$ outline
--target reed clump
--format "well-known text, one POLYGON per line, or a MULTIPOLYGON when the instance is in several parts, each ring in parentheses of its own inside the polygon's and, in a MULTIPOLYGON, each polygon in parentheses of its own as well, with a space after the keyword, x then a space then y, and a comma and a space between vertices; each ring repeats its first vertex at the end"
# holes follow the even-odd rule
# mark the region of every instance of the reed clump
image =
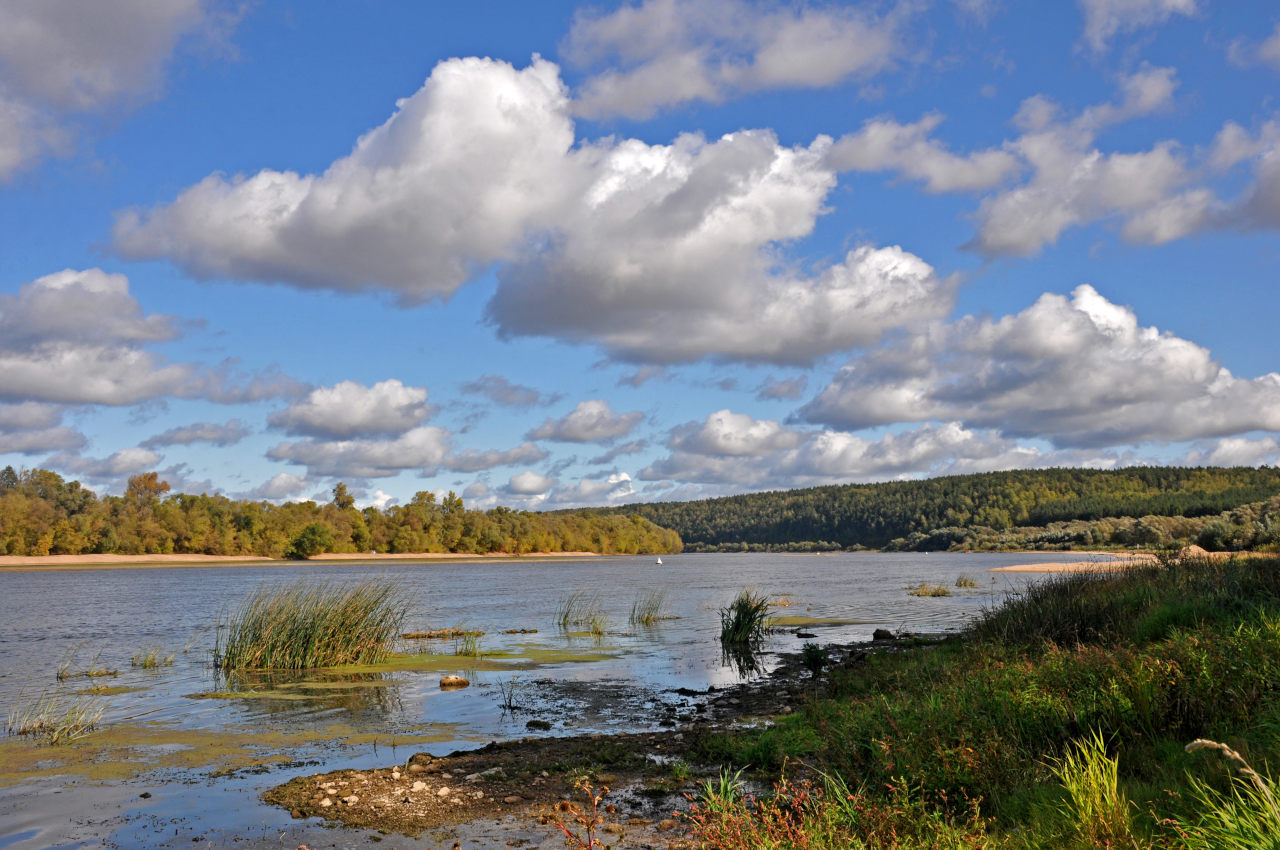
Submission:
POLYGON ((350 664, 367 664, 385 661, 400 630, 408 608, 402 588, 394 580, 371 579, 355 585, 340 585, 302 581, 286 586, 264 586, 255 591, 223 624, 214 648, 215 665, 222 669, 304 669, 350 664))
POLYGON ((667 609, 667 597, 664 589, 649 589, 639 593, 633 603, 629 619, 631 625, 651 626, 661 621, 675 618, 667 609))
POLYGON ((943 585, 928 582, 924 582, 919 584, 907 587, 909 595, 919 597, 946 597, 951 595, 951 590, 943 585))
POLYGON ((955 587, 965 589, 973 589, 979 586, 977 581, 971 574, 963 573, 955 580, 955 587))
POLYGON ((35 700, 25 700, 21 694, 16 704, 10 709, 7 720, 7 735, 14 736, 36 738, 49 745, 58 745, 87 736, 98 728, 104 711, 104 705, 94 697, 70 699, 46 690, 35 700))
POLYGON ((770 627, 772 607, 768 596, 749 590, 742 590, 729 605, 719 611, 721 622, 721 634, 720 639, 722 644, 740 646, 750 646, 758 644, 767 633, 770 627))

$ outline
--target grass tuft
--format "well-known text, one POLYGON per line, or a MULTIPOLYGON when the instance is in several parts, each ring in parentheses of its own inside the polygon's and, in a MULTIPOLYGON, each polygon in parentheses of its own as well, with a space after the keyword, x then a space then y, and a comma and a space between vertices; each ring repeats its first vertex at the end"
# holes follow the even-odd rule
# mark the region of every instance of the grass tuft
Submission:
POLYGON ((979 586, 976 579, 970 574, 966 573, 962 573, 955 581, 955 587, 965 589, 973 589, 979 586))
POLYGON ((726 645, 749 646, 759 643, 768 631, 770 624, 772 606, 767 596, 748 590, 742 590, 730 605, 720 609, 721 629, 721 642, 726 645))
POLYGON ((670 614, 667 609, 666 591, 661 589, 652 589, 639 592, 633 603, 629 620, 630 625, 651 626, 662 620, 674 619, 674 615, 670 614))
POLYGON ((391 580, 371 579, 359 584, 348 586, 300 581, 290 585, 259 588, 220 628, 214 651, 215 665, 222 669, 304 669, 349 664, 370 664, 385 661, 408 610, 401 587, 391 580))
POLYGON ((576 590, 558 607, 555 620, 562 631, 573 631, 572 627, 584 627, 594 635, 599 637, 604 635, 609 623, 598 594, 584 590, 576 590))
POLYGON ((934 583, 924 582, 907 588, 909 595, 919 597, 946 597, 951 595, 951 590, 943 585, 934 583))
POLYGON ((140 653, 135 653, 131 658, 131 666, 137 668, 150 669, 173 666, 176 653, 164 654, 159 648, 149 648, 140 653))
POLYGON ((1053 765, 1053 772, 1067 794, 1067 800, 1061 811, 1077 841, 1085 847, 1108 847, 1131 845, 1133 841, 1128 800, 1119 787, 1119 759, 1107 757, 1105 740, 1097 731, 1069 747, 1064 756, 1053 765))
POLYGON ((18 701, 10 710, 7 720, 7 735, 36 738, 49 745, 59 745, 88 735, 97 729, 104 711, 104 706, 94 697, 68 700, 46 690, 39 698, 26 702, 20 694, 18 701))

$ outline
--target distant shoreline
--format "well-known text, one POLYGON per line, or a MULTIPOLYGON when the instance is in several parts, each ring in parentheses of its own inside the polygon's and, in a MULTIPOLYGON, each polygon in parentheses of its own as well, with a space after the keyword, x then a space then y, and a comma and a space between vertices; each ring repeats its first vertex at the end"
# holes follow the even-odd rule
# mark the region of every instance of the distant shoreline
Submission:
POLYGON ((101 554, 30 556, 0 556, 0 572, 24 572, 58 570, 178 568, 219 566, 230 567, 246 566, 363 563, 418 561, 472 561, 536 559, 549 560, 603 557, 599 553, 575 551, 550 553, 544 552, 515 555, 504 553, 475 554, 471 553, 325 553, 306 560, 288 560, 257 556, 232 556, 189 554, 145 554, 141 555, 101 554))

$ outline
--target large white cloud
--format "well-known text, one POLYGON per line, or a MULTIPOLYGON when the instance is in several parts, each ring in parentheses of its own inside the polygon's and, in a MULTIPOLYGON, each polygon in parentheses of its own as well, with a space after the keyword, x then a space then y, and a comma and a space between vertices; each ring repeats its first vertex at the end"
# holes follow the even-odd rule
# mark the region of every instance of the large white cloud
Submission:
POLYGON ((448 296, 480 269, 515 254, 535 224, 543 222, 578 181, 566 158, 575 138, 557 66, 537 59, 524 71, 494 60, 470 58, 440 62, 419 92, 401 101, 390 120, 360 138, 352 152, 318 176, 265 170, 249 177, 212 175, 184 193, 169 206, 120 214, 114 229, 117 248, 128 257, 170 257, 194 276, 283 281, 300 286, 355 290, 378 287, 390 289, 409 302, 448 296))
POLYGON ((117 112, 159 89, 166 62, 184 34, 200 31, 216 38, 234 17, 216 9, 213 0, 118 0, 84 3, 77 0, 10 0, 0 5, 0 182, 7 179, 42 155, 67 151, 72 133, 65 125, 67 117, 111 108, 117 112))
POLYGON ((717 102, 737 94, 760 90, 831 86, 854 76, 867 76, 888 68, 901 50, 895 17, 877 19, 864 10, 833 4, 792 7, 728 0, 647 0, 637 5, 625 5, 607 14, 580 13, 561 51, 575 64, 600 69, 584 83, 574 103, 577 113, 593 119, 618 115, 644 119, 662 108, 692 101, 717 102))
POLYGON ((746 414, 735 413, 727 408, 711 413, 702 423, 688 423, 673 430, 669 445, 674 449, 706 455, 733 456, 760 456, 784 449, 793 448, 802 441, 801 435, 784 427, 775 420, 756 420, 746 414))
POLYGON ((307 397, 268 417, 269 424, 290 434, 341 440, 349 438, 400 434, 424 422, 432 412, 427 402, 428 394, 426 388, 407 386, 397 379, 388 379, 370 386, 348 381, 312 390, 307 397))
POLYGON ((433 426, 418 426, 394 438, 378 439, 328 440, 313 438, 279 443, 267 452, 270 459, 295 463, 307 467, 307 478, 373 478, 394 476, 405 470, 433 471, 441 465, 449 450, 449 432, 433 426))
POLYGON ((853 430, 879 424, 936 420, 961 422, 967 427, 991 427, 1011 436, 1039 436, 1067 448, 1185 440, 1280 428, 1280 374, 1271 373, 1251 380, 1236 378, 1199 345, 1139 323, 1132 310, 1109 302, 1090 286, 1082 285, 1069 298, 1047 293, 1022 312, 998 318, 966 317, 872 351, 849 362, 820 394, 799 411, 803 420, 853 430))
POLYGON ((556 66, 538 59, 523 71, 493 60, 461 59, 442 62, 390 120, 360 139, 353 152, 317 176, 271 171, 230 179, 213 174, 166 206, 120 214, 114 230, 116 248, 131 258, 169 257, 195 276, 282 281, 305 287, 390 290, 409 302, 447 296, 492 263, 499 263, 500 285, 486 312, 503 336, 538 335, 601 345, 617 356, 642 361, 679 362, 709 356, 797 363, 875 340, 885 328, 946 312, 951 294, 927 264, 899 248, 860 247, 835 263, 805 271, 786 262, 782 246, 811 232, 836 181, 825 136, 806 146, 785 147, 768 131, 743 131, 712 140, 685 134, 668 146, 612 138, 576 146, 568 102, 556 66))

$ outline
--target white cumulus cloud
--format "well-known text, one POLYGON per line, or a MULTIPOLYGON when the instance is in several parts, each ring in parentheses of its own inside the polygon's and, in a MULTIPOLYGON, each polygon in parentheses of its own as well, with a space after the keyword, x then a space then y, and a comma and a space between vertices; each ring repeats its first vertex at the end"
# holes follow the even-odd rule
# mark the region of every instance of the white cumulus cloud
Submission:
POLYGON ((579 403, 574 410, 559 419, 548 419, 542 424, 528 433, 528 439, 546 439, 563 442, 606 442, 627 435, 643 420, 644 414, 638 411, 623 413, 615 413, 606 400, 588 400, 579 403))
POLYGON ((401 434, 425 421, 432 412, 427 402, 428 394, 426 388, 407 386, 397 379, 389 379, 370 386, 348 381, 312 390, 307 397, 268 417, 269 424, 290 434, 335 439, 344 439, 364 436, 401 434))

